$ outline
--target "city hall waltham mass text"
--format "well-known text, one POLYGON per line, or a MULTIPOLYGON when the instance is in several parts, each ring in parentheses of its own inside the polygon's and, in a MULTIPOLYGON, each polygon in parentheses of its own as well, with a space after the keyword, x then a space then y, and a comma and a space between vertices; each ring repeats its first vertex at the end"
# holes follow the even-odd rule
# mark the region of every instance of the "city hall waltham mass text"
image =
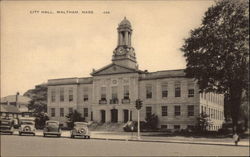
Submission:
POLYGON ((66 115, 76 110, 84 116, 87 121, 93 121, 103 123, 109 122, 116 123, 124 123, 130 120, 137 121, 137 111, 135 107, 135 103, 136 99, 140 99, 144 102, 140 114, 140 119, 143 120, 149 115, 154 114, 158 116, 159 122, 158 127, 172 129, 185 129, 196 125, 197 117, 200 113, 204 112, 208 114, 213 123, 209 130, 217 130, 221 128, 224 117, 224 99, 223 95, 214 93, 200 93, 199 88, 195 80, 190 78, 185 77, 184 69, 176 70, 167 70, 152 72, 139 70, 136 59, 136 53, 132 45, 132 29, 131 24, 125 17, 118 26, 118 41, 117 46, 113 52, 111 64, 105 66, 98 70, 93 70, 90 77, 52 79, 48 80, 48 114, 50 119, 59 121, 65 125, 67 120, 66 115))

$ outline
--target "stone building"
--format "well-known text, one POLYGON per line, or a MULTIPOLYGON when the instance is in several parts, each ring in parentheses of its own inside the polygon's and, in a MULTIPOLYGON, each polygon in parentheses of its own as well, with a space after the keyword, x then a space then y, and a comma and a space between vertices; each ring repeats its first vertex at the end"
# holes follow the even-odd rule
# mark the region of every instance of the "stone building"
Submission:
POLYGON ((132 32, 131 24, 125 17, 118 26, 118 40, 117 47, 113 50, 112 63, 98 70, 93 70, 91 77, 54 79, 48 80, 48 113, 51 119, 58 120, 65 124, 67 114, 76 110, 82 114, 88 121, 104 122, 126 122, 129 120, 137 120, 137 111, 135 108, 135 102, 139 97, 143 102, 143 106, 140 113, 140 119, 143 120, 148 116, 155 113, 159 119, 159 127, 171 129, 183 129, 196 125, 196 117, 202 112, 208 113, 214 125, 209 129, 216 130, 220 128, 224 119, 223 108, 223 95, 212 93, 199 93, 199 88, 195 80, 185 77, 184 69, 176 70, 167 70, 152 72, 139 70, 137 64, 135 51, 131 44, 132 32))

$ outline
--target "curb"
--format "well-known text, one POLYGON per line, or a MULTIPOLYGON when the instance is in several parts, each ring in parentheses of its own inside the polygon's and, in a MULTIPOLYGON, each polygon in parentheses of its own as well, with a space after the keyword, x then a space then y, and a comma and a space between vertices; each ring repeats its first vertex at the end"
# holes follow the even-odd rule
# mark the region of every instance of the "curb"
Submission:
MULTIPOLYGON (((154 140, 146 140, 140 139, 142 140, 130 139, 118 139, 102 138, 92 138, 90 139, 103 140, 119 141, 125 141, 140 142, 150 142, 165 143, 171 143, 186 144, 191 144, 206 145, 211 145, 226 146, 236 146, 233 144, 231 144, 227 143, 229 144, 217 143, 210 143, 200 142, 196 142, 180 141, 170 141, 154 140)), ((239 145, 236 147, 250 147, 247 145, 239 145)))

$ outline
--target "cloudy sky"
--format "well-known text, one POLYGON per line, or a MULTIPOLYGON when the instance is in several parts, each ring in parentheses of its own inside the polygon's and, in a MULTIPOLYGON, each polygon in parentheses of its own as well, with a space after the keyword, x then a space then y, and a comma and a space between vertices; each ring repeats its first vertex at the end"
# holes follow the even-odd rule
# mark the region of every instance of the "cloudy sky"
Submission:
POLYGON ((183 44, 183 39, 188 37, 191 29, 198 27, 205 12, 215 2, 206 0, 180 0, 178 1, 95 1, 76 1, 72 2, 68 1, 23 1, 1 2, 1 97, 8 95, 14 94, 18 91, 22 94, 29 89, 34 88, 35 85, 43 83, 50 79, 74 77, 89 77, 93 68, 98 69, 110 63, 113 51, 117 43, 117 27, 120 21, 126 16, 131 23, 133 29, 132 40, 132 44, 135 50, 140 70, 147 70, 151 72, 160 70, 177 69, 185 68, 185 60, 180 49, 183 44), (78 13, 68 13, 65 11, 78 11, 78 13), (91 10, 92 14, 81 13, 91 10), (42 13, 42 11, 47 11, 53 14, 42 13), (66 12, 58 14, 57 11, 66 12))

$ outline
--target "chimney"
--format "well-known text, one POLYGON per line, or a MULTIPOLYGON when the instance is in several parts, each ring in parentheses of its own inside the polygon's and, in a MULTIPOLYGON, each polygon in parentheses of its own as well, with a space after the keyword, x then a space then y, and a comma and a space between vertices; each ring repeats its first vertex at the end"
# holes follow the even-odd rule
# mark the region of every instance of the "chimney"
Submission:
POLYGON ((18 107, 18 100, 19 92, 17 92, 16 95, 16 107, 18 107))

